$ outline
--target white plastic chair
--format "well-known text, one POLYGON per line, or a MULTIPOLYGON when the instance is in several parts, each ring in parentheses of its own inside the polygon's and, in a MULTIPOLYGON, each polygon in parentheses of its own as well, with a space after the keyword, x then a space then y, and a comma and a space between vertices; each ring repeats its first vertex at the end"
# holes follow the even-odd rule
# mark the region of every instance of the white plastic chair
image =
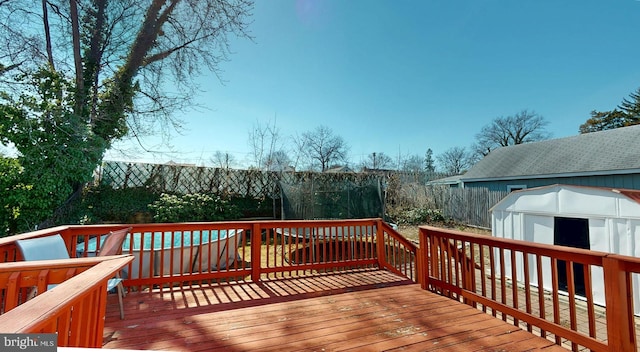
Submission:
MULTIPOLYGON (((61 259, 70 259, 65 243, 60 234, 50 236, 21 240, 17 240, 16 244, 22 255, 24 261, 50 260, 61 259)), ((98 254, 98 256, 116 255, 121 253, 122 242, 130 229, 131 228, 110 232, 98 254)), ((120 318, 124 320, 124 311, 122 298, 124 295, 124 290, 119 273, 116 277, 108 280, 107 287, 107 292, 117 287, 120 310, 120 318)), ((47 289, 51 289, 57 285, 48 285, 47 289)))
MULTIPOLYGON (((64 240, 59 234, 50 236, 23 240, 17 240, 16 244, 21 253, 24 260, 27 261, 64 259, 70 259, 64 240)), ((47 290, 48 290, 56 286, 56 284, 51 284, 47 286, 47 290)))

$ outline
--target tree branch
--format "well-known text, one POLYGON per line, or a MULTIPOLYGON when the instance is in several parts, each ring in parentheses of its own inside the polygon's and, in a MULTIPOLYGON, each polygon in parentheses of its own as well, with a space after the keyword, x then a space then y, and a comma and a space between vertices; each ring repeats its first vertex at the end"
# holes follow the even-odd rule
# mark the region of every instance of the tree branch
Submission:
POLYGON ((204 38, 195 38, 181 45, 165 51, 160 53, 155 54, 145 58, 142 63, 142 66, 146 66, 150 64, 164 59, 168 57, 173 53, 188 47, 191 44, 204 38))

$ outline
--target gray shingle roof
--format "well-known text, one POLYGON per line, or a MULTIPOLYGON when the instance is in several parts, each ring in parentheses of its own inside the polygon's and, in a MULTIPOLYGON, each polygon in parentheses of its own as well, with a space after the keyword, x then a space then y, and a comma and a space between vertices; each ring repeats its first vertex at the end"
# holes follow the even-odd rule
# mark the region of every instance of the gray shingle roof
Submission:
POLYGON ((523 144, 499 148, 491 152, 470 169, 462 178, 463 181, 492 178, 507 178, 521 176, 529 177, 547 175, 570 174, 601 174, 605 172, 618 173, 625 170, 640 170, 640 125, 627 127, 532 143, 523 144))
POLYGON ((433 180, 431 180, 426 184, 428 185, 449 184, 459 184, 462 177, 462 175, 454 175, 452 176, 446 177, 433 180))

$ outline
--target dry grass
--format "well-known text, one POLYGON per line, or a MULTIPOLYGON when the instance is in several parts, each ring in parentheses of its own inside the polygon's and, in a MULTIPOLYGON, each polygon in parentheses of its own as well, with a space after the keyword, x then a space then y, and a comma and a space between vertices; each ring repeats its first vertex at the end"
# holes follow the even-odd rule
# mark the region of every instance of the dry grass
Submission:
MULTIPOLYGON (((426 225, 444 228, 451 229, 472 233, 478 234, 491 235, 491 230, 484 229, 475 227, 464 226, 460 225, 453 227, 440 224, 424 224, 426 225)), ((399 225, 398 232, 408 239, 418 244, 419 240, 418 233, 418 227, 421 225, 399 225)))

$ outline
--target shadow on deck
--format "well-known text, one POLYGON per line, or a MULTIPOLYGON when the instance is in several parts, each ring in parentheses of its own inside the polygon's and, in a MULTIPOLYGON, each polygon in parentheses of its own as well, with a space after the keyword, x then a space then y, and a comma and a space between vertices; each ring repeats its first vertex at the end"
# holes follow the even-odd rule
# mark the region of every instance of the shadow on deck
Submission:
POLYGON ((125 299, 125 320, 119 319, 116 295, 110 295, 104 332, 104 348, 169 350, 178 351, 258 351, 316 350, 321 351, 371 351, 392 350, 415 351, 442 350, 490 350, 513 351, 544 349, 550 351, 563 349, 549 341, 515 327, 469 306, 424 290, 411 281, 384 270, 368 269, 363 270, 329 273, 299 278, 292 277, 255 282, 234 282, 197 286, 175 287, 130 293, 125 299))

